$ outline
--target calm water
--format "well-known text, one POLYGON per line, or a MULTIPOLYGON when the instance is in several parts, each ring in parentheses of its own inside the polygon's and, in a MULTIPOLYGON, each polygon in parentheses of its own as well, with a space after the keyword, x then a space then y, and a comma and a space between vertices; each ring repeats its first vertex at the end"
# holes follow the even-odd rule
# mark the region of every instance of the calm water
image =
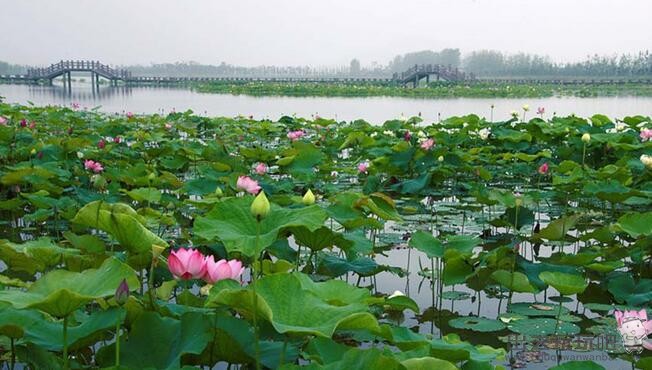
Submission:
POLYGON ((101 110, 109 112, 164 113, 174 110, 183 111, 190 109, 200 115, 223 116, 252 115, 257 119, 267 118, 276 119, 284 115, 307 117, 314 115, 348 121, 361 118, 373 123, 381 123, 388 119, 421 114, 426 122, 433 122, 441 118, 472 113, 489 118, 491 114, 490 105, 495 104, 493 116, 496 120, 508 118, 511 110, 519 110, 525 104, 530 104, 531 110, 527 115, 532 116, 537 107, 546 107, 546 116, 574 114, 587 117, 597 113, 604 114, 612 118, 620 118, 630 115, 641 115, 652 116, 652 97, 627 97, 583 98, 567 97, 510 99, 498 98, 494 99, 464 98, 432 100, 392 97, 329 98, 325 97, 254 97, 241 95, 209 94, 178 88, 142 87, 102 87, 99 92, 94 92, 88 84, 77 83, 70 94, 60 86, 0 85, 0 94, 9 103, 26 103, 30 101, 38 105, 69 105, 73 102, 78 102, 84 107, 91 108, 99 106, 101 110))

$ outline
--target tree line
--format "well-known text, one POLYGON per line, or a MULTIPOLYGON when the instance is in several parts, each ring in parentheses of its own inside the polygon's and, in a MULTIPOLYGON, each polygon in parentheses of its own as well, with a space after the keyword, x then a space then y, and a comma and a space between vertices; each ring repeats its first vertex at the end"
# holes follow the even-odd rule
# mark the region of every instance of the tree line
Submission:
MULTIPOLYGON (((249 77, 349 77, 388 78, 394 73, 400 73, 417 64, 439 64, 459 68, 468 73, 472 73, 479 77, 621 77, 652 76, 652 54, 648 51, 642 51, 636 54, 625 54, 608 56, 600 55, 592 55, 581 61, 568 63, 553 62, 548 56, 524 53, 509 54, 493 50, 481 50, 462 55, 459 49, 448 48, 438 51, 428 50, 412 52, 396 56, 385 65, 374 63, 363 67, 358 59, 354 58, 349 65, 316 67, 312 66, 265 66, 247 67, 228 64, 224 62, 215 65, 192 62, 163 63, 147 65, 128 65, 116 67, 129 69, 133 75, 143 76, 198 77, 228 76, 249 77)), ((11 64, 0 61, 0 74, 24 74, 29 66, 11 64)))

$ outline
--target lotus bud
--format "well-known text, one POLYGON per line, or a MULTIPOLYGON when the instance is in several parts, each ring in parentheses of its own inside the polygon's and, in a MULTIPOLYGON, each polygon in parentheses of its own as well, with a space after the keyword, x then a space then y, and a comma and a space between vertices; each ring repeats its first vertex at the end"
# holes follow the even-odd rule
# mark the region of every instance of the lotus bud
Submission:
POLYGON ((217 186, 219 187, 216 187, 215 194, 219 197, 221 197, 223 195, 223 191, 222 191, 221 187, 217 186))
POLYGON ((516 207, 521 207, 523 203, 523 201, 521 197, 519 196, 517 196, 515 200, 515 203, 516 207))
POLYGON ((440 162, 443 162, 444 161, 444 157, 441 155, 436 159, 440 162))
POLYGON ((585 143, 589 143, 591 139, 591 137, 589 133, 586 133, 582 135, 581 140, 585 143))
POLYGON ((151 181, 153 181, 156 177, 157 176, 153 173, 150 173, 148 176, 148 180, 151 181))
POLYGON ((270 204, 266 196, 264 191, 261 191, 256 197, 252 203, 250 210, 253 216, 259 221, 268 215, 270 211, 270 204))
POLYGON ((78 152, 76 153, 78 158, 80 159, 84 158, 84 153, 82 152, 78 152))
POLYGON ((302 199, 303 204, 306 205, 311 205, 315 203, 315 197, 311 190, 309 189, 304 195, 302 199))
POLYGON ((36 149, 32 149, 30 152, 31 155, 35 155, 36 153, 36 149))
POLYGON ((525 112, 529 111, 530 108, 528 104, 524 104, 522 107, 522 108, 525 112))
POLYGON ((115 300, 120 306, 124 305, 127 301, 129 297, 129 287, 126 281, 126 279, 123 279, 117 288, 114 295, 115 299, 115 300))
POLYGON ((652 169, 652 156, 646 155, 644 154, 640 156, 640 160, 643 165, 645 165, 646 168, 651 169, 652 169))

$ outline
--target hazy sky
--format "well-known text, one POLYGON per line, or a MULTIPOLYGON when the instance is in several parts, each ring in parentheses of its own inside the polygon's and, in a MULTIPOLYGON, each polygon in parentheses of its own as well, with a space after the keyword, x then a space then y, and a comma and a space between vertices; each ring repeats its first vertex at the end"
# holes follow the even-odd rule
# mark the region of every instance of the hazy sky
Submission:
POLYGON ((565 61, 582 59, 589 54, 610 54, 652 49, 652 30, 649 21, 652 10, 652 0, 319 0, 120 0, 104 1, 82 0, 0 0, 0 60, 24 64, 46 64, 63 59, 96 59, 113 64, 147 64, 154 62, 194 61, 216 64, 222 62, 241 65, 328 65, 345 64, 357 56, 365 66, 374 61, 384 64, 396 54, 426 49, 459 48, 464 52, 479 49, 494 49, 511 52, 523 51, 550 55, 555 60, 565 61))

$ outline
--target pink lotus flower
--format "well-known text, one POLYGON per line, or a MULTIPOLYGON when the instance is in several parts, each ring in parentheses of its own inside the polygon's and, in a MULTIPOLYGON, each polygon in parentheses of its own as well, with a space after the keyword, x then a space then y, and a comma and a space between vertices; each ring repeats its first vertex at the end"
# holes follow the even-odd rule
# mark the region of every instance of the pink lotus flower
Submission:
POLYGON ((542 175, 548 174, 549 166, 546 161, 546 163, 543 163, 538 169, 538 173, 542 175))
POLYGON ((21 119, 20 124, 20 126, 24 128, 25 127, 27 127, 27 121, 25 119, 21 119))
POLYGON ((538 107, 537 112, 538 115, 542 116, 545 112, 545 108, 543 107, 538 107))
POLYGON ((168 123, 167 123, 164 125, 165 129, 169 129, 168 130, 172 128, 172 124, 168 123))
POLYGON ((80 104, 76 102, 72 102, 74 103, 71 103, 72 108, 74 109, 78 109, 80 108, 80 104))
POLYGON ((133 118, 134 114, 131 112, 127 112, 126 115, 128 119, 129 119, 133 118))
POLYGON ((239 260, 228 260, 222 259, 216 262, 211 254, 205 258, 205 262, 206 270, 203 278, 208 284, 213 284, 220 280, 229 279, 237 280, 243 272, 244 268, 239 260))
POLYGON ((7 122, 7 118, 6 118, 2 116, 0 116, 0 125, 5 126, 6 126, 7 122))
POLYGON ((366 174, 368 172, 369 164, 368 162, 362 162, 358 164, 357 168, 360 173, 364 173, 366 174))
POLYGON ((412 134, 408 131, 406 131, 404 135, 404 140, 406 141, 410 141, 412 137, 412 134))
POLYGON ((114 137, 113 142, 117 144, 121 143, 121 138, 119 136, 115 136, 117 137, 114 137))
POLYGON ((186 280, 203 278, 207 270, 205 256, 197 250, 190 248, 189 249, 181 248, 171 252, 168 258, 168 267, 171 273, 178 279, 186 280))
POLYGON ((258 163, 258 164, 255 168, 255 170, 256 174, 261 175, 261 176, 267 173, 268 169, 267 165, 261 162, 262 163, 258 163))
POLYGON ((102 165, 98 162, 91 160, 87 160, 84 162, 84 166, 86 170, 89 170, 95 173, 99 173, 103 171, 104 169, 102 165))
POLYGON ((32 121, 29 126, 30 129, 35 129, 36 127, 36 122, 32 121))
POLYGON ((257 181, 254 180, 247 176, 239 176, 236 184, 237 188, 238 188, 247 192, 254 195, 258 193, 261 189, 257 181))
POLYGON ((427 151, 428 151, 433 147, 435 143, 434 139, 430 138, 421 143, 421 148, 427 151))
POLYGON ((298 130, 296 131, 292 131, 288 132, 287 136, 290 140, 295 141, 304 136, 305 134, 306 133, 302 130, 298 130))
POLYGON ((643 129, 640 133, 640 137, 642 141, 647 141, 651 139, 652 139, 652 130, 650 129, 643 129))
POLYGON ((106 145, 106 144, 105 140, 102 139, 101 138, 97 144, 98 148, 100 149, 104 149, 106 145))

